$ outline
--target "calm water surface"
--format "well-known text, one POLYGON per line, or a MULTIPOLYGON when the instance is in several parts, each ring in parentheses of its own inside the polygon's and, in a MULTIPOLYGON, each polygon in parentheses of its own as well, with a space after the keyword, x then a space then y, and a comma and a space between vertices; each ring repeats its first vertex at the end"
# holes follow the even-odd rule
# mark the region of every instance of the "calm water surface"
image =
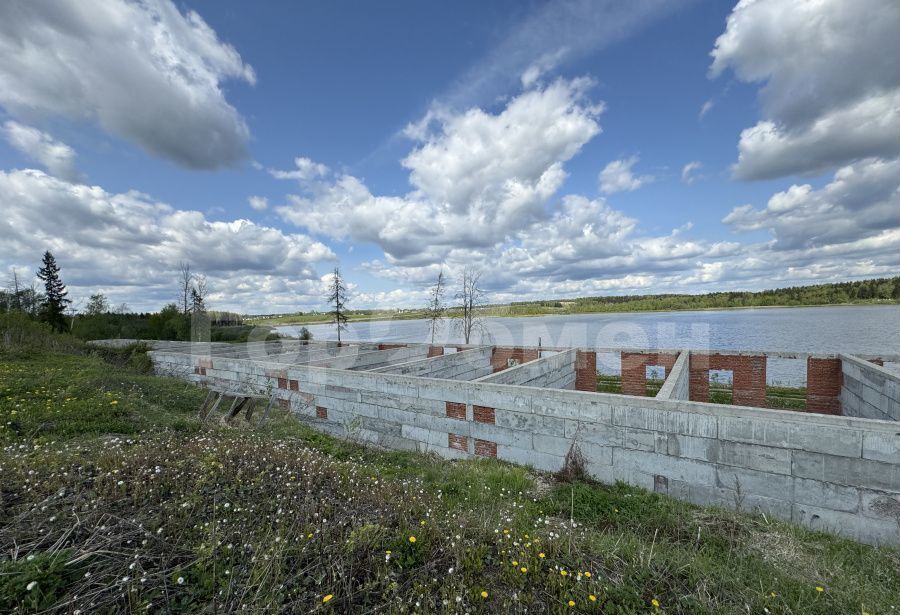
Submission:
MULTIPOLYGON (((747 350, 827 353, 900 354, 900 305, 885 306, 846 306, 803 308, 769 308, 711 311, 599 314, 485 319, 485 342, 502 345, 589 346, 608 348, 688 348, 698 350, 747 350)), ((347 340, 430 342, 429 323, 423 320, 390 320, 352 323, 341 336, 347 340)), ((806 366, 797 361, 769 359, 769 381, 797 383, 806 366)), ((436 343, 462 342, 462 338, 446 320, 435 339, 436 343)), ((337 337, 332 325, 308 325, 316 340, 328 340, 337 337)), ((601 371, 618 371, 618 357, 613 354, 598 357, 601 371)), ((287 334, 296 334, 300 327, 286 326, 277 328, 287 334)))

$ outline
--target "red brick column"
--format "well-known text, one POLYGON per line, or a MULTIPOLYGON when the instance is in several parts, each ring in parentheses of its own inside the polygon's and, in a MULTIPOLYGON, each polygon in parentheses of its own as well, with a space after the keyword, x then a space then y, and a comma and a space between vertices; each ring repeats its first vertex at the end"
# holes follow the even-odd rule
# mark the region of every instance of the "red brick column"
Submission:
POLYGON ((827 414, 842 415, 842 410, 840 400, 842 381, 842 361, 838 358, 821 358, 807 357, 807 411, 827 414))
POLYGON ((508 368, 508 359, 518 359, 520 364, 535 360, 539 358, 539 351, 534 349, 494 347, 492 350, 491 362, 494 373, 501 371, 508 368))
POLYGON ((459 450, 464 452, 468 452, 468 437, 454 434, 448 434, 448 448, 459 450))
POLYGON ((733 372, 733 404, 738 405, 760 407, 766 407, 766 383, 767 359, 765 355, 753 355, 751 356, 732 356, 727 358, 733 372))
POLYGON ((399 348, 403 348, 407 346, 406 344, 386 343, 379 343, 378 348, 379 351, 399 348))
POLYGON ((651 366, 662 366, 668 375, 677 359, 677 355, 666 353, 644 352, 621 352, 622 393, 627 395, 646 396, 646 367, 651 366))
POLYGON ((474 449, 475 455, 489 457, 497 457, 497 445, 495 442, 479 439, 475 439, 474 449))
POLYGON ((462 420, 466 420, 466 403, 450 402, 445 402, 446 417, 462 420))
POLYGON ((621 352, 621 379, 622 393, 627 395, 646 396, 646 369, 648 357, 643 353, 621 352))
POLYGON ((429 346, 427 357, 429 358, 437 356, 440 356, 444 354, 444 346, 429 346))
POLYGON ((597 375, 596 352, 584 351, 579 351, 576 351, 576 364, 575 362, 576 377, 575 388, 579 391, 584 391, 597 392, 597 375))
POLYGON ((692 352, 689 358, 689 388, 690 392, 689 397, 691 401, 709 402, 709 379, 710 359, 709 355, 699 354, 692 352))
POLYGON ((495 424, 495 408, 477 405, 473 405, 473 417, 475 422, 490 424, 495 424))

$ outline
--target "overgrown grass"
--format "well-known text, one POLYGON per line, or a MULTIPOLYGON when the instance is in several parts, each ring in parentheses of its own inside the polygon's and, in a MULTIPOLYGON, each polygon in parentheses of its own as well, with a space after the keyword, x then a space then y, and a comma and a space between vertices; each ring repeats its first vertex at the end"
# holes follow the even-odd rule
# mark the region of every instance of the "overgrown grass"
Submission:
POLYGON ((788 614, 895 613, 900 593, 900 554, 810 532, 763 517, 697 507, 621 484, 557 483, 551 477, 494 461, 450 462, 421 454, 379 451, 329 438, 278 412, 265 426, 243 423, 201 427, 194 416, 205 393, 182 382, 150 376, 135 370, 135 359, 116 356, 0 353, 0 544, 0 612, 104 613, 293 612, 366 613, 771 613, 788 614))

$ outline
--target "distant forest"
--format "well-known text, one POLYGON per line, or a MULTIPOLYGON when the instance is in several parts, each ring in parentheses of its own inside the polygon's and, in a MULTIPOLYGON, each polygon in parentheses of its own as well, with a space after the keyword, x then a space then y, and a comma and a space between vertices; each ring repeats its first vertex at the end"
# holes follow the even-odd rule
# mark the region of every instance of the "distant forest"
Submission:
MULTIPOLYGON (((512 302, 507 309, 509 315, 521 315, 538 314, 686 310, 776 306, 804 306, 863 303, 900 302, 900 276, 885 278, 774 289, 755 292, 719 292, 695 295, 677 294, 611 296, 586 297, 568 300, 523 302, 512 302)), ((496 306, 492 310, 502 310, 502 306, 496 306)))

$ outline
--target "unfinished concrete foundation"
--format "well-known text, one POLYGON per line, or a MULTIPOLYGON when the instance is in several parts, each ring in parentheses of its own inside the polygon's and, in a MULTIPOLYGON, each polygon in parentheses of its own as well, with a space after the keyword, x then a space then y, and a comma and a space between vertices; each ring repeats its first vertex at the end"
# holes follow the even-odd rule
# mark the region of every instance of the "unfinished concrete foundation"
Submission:
POLYGON ((158 372, 182 377, 200 385, 271 396, 298 418, 327 433, 391 449, 429 451, 450 459, 492 457, 552 472, 561 470, 567 453, 576 445, 585 457, 588 474, 603 482, 621 481, 685 500, 760 512, 869 543, 900 545, 900 377, 877 363, 900 357, 622 349, 465 346, 444 347, 424 344, 312 343, 285 340, 237 345, 158 343, 150 355, 158 372), (766 409, 767 360, 774 357, 806 363, 806 411, 766 409), (621 352, 623 394, 597 393, 597 352, 621 352), (731 370, 734 405, 708 403, 710 370, 731 370), (646 397, 646 367, 665 368, 665 380, 655 397, 646 397))

